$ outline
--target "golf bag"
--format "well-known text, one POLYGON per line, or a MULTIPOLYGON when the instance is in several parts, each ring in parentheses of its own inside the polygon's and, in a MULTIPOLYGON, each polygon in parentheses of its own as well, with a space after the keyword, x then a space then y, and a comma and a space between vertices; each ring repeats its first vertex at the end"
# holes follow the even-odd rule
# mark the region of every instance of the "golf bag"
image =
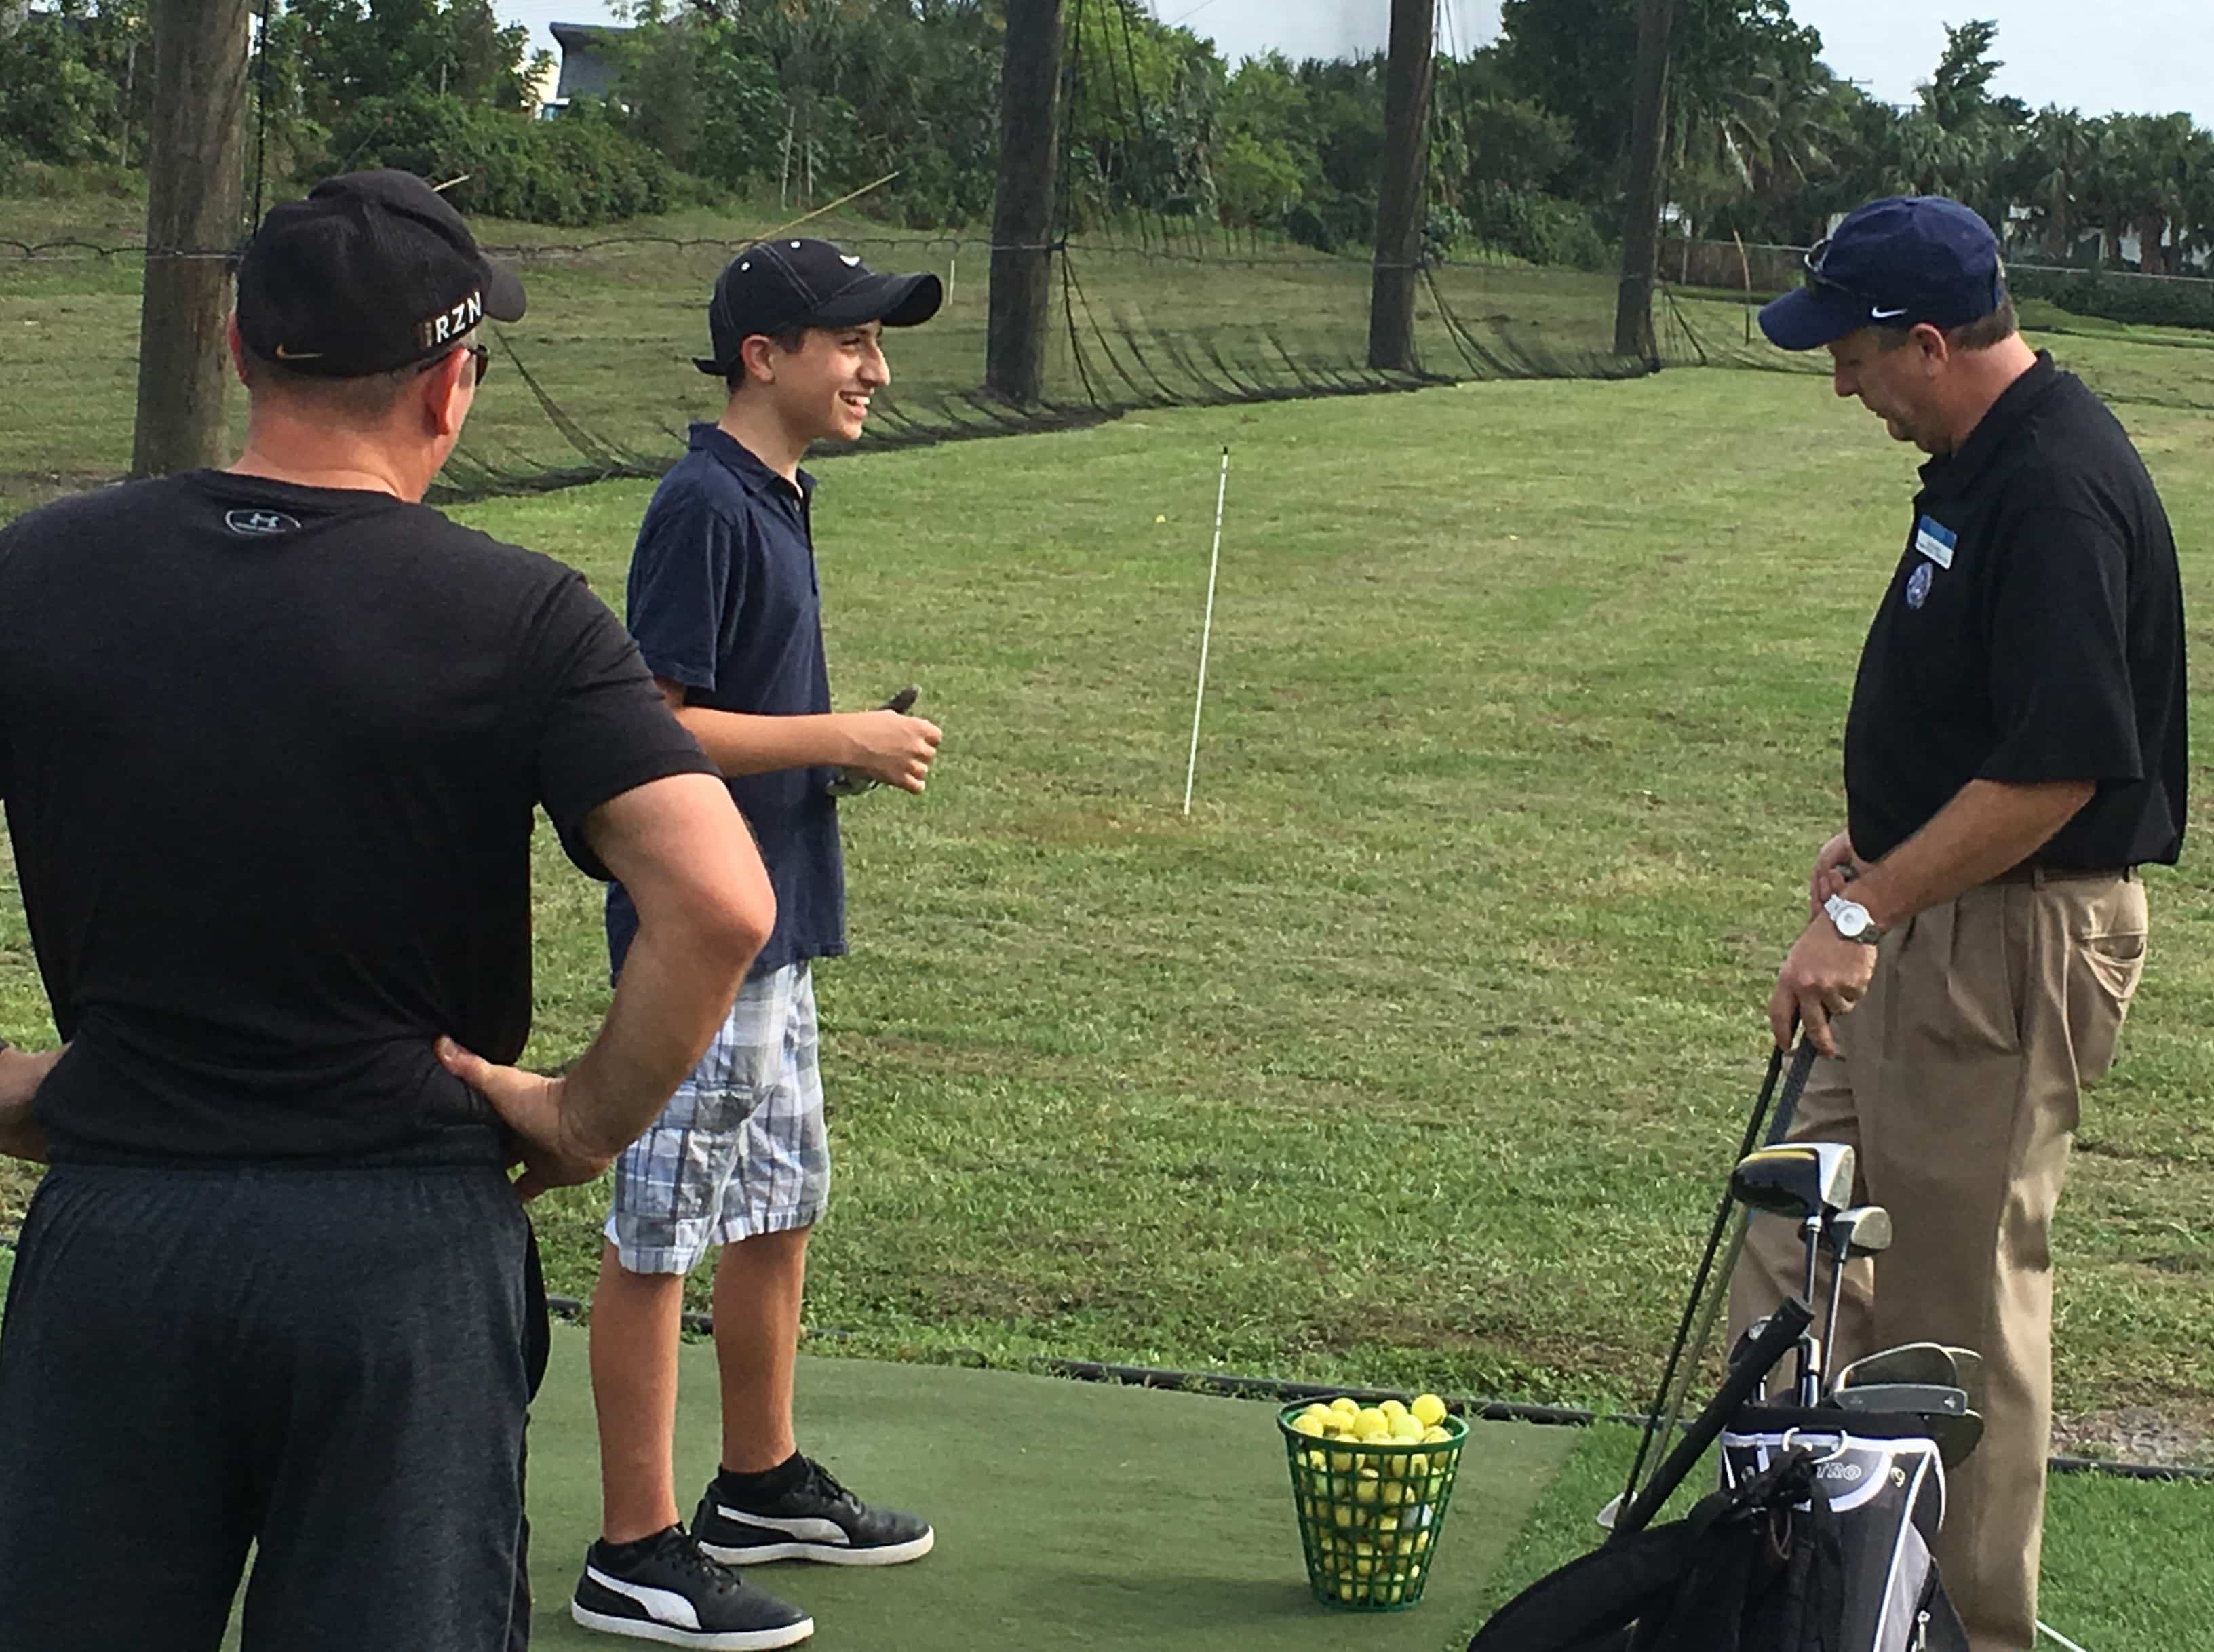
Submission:
POLYGON ((1839 1652, 1967 1652, 1968 1640, 1940 1580, 1930 1549, 1944 1517, 1946 1484, 1939 1449, 1919 1417, 1860 1413, 1847 1417, 1831 1409, 1749 1407, 1720 1437, 1724 1485, 1757 1485, 1777 1463, 1812 1451, 1814 1483, 1836 1520, 1843 1582, 1839 1652))
POLYGON ((1686 1518, 1624 1535, 1540 1580, 1495 1613, 1470 1642, 1469 1652, 1844 1652, 1836 1629, 1843 1616, 1844 1561, 1837 1518, 1826 1501, 1816 1495, 1816 1452, 1797 1446, 1776 1454, 1764 1468, 1703 1499, 1686 1518))

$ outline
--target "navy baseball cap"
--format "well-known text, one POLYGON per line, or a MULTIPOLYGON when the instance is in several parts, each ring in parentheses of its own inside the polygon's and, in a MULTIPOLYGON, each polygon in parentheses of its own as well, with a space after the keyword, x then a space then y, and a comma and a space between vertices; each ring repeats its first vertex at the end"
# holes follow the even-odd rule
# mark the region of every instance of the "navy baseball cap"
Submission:
POLYGON ((243 252, 237 272, 236 315, 241 336, 254 354, 296 372, 333 378, 361 377, 396 369, 448 351, 486 319, 516 321, 525 314, 525 295, 518 277, 484 257, 456 209, 424 180, 406 171, 376 168, 343 174, 319 183, 304 199, 272 207, 243 252))
POLYGON ((1760 326, 1771 341, 1786 351, 1804 351, 1827 344, 1868 326, 1909 327, 1923 322, 1948 330, 1978 320, 1995 311, 2007 295, 1998 241, 1985 221, 1970 208, 1944 197, 1888 197, 1856 209, 1807 253, 1806 284, 1768 303, 1759 313, 1760 326))
POLYGON ((719 277, 709 308, 712 357, 694 359, 701 372, 727 377, 738 368, 742 342, 748 337, 782 332, 795 327, 841 327, 880 321, 886 326, 918 326, 935 314, 943 301, 943 284, 933 273, 883 275, 870 271, 860 259, 823 240, 780 239, 749 246, 730 262, 719 277))

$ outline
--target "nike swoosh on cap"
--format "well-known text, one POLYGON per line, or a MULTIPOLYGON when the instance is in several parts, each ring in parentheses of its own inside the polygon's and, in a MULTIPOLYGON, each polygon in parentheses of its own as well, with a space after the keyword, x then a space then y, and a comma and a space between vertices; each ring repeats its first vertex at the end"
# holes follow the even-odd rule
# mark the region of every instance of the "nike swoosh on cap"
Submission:
POLYGON ((282 360, 321 359, 325 352, 307 352, 291 350, 280 344, 275 347, 276 358, 282 360))
POLYGON ((1894 319, 1908 313, 1908 307, 1901 307, 1897 308, 1888 309, 1872 308, 1870 313, 1872 319, 1881 320, 1894 319))

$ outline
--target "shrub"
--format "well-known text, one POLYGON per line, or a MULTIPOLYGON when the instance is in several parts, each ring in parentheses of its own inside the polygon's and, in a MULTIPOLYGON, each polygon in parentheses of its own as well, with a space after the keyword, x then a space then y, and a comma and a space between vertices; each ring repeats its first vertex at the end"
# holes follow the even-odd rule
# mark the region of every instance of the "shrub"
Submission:
POLYGON ((2014 265, 2008 270, 2008 285, 2017 298, 2045 301, 2076 315, 2095 317, 2127 324, 2214 330, 2214 281, 2147 277, 2110 271, 2033 268, 2014 265))
POLYGON ((1593 271, 1606 271, 1619 262, 1617 249, 1602 233, 1586 208, 1546 194, 1520 190, 1488 189, 1472 192, 1466 204, 1467 227, 1477 239, 1533 264, 1593 271))
POLYGON ((435 182, 461 179, 447 193, 466 212, 572 228, 664 211, 691 192, 664 156, 622 132, 594 102, 580 99, 558 119, 537 120, 432 94, 413 93, 387 99, 365 99, 331 132, 326 172, 385 165, 412 171, 435 182))
POLYGON ((1287 206, 1282 214, 1281 225, 1285 234, 1296 242, 1330 253, 1349 247, 1356 250, 1372 245, 1375 235, 1375 204, 1373 199, 1318 183, 1309 186, 1306 198, 1287 206))

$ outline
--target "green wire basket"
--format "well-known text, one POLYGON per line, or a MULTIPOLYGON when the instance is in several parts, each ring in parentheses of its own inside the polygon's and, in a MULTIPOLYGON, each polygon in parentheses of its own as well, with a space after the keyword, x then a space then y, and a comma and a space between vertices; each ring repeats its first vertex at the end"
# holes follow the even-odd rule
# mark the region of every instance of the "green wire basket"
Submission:
POLYGON ((1434 1564, 1468 1425, 1450 1415, 1440 1424, 1451 1437, 1436 1442, 1358 1443, 1326 1440, 1302 1433, 1293 1423, 1312 1401, 1282 1407, 1276 1420, 1285 1442, 1311 1590, 1327 1606, 1354 1611, 1403 1612, 1419 1604, 1434 1564))

